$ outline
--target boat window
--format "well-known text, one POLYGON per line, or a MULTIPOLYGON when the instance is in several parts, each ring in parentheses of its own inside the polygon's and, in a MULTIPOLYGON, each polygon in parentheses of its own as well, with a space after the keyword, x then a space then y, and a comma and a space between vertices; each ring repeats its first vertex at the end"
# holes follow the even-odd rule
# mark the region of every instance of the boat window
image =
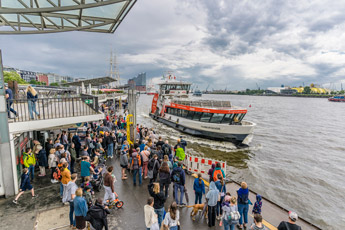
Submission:
POLYGON ((176 85, 176 90, 181 90, 182 88, 182 86, 180 85, 176 85))
POLYGON ((181 117, 182 111, 181 109, 177 109, 177 114, 176 115, 181 117))
POLYGON ((213 115, 210 121, 212 123, 220 123, 222 120, 224 116, 224 114, 215 114, 217 113, 213 114, 213 115))
POLYGON ((229 124, 231 120, 231 118, 233 114, 225 114, 225 115, 222 121, 221 122, 221 123, 225 123, 229 124))
POLYGON ((202 116, 203 113, 201 112, 195 112, 193 118, 193 120, 195 120, 199 121, 201 116, 202 116))
POLYGON ((240 114, 234 114, 233 119, 232 119, 234 123, 238 123, 240 120, 239 121, 240 114))
POLYGON ((211 117, 212 117, 212 113, 203 113, 200 119, 201 122, 209 122, 211 117))
POLYGON ((192 111, 188 111, 187 117, 185 118, 189 119, 193 119, 194 113, 196 112, 192 111))
POLYGON ((170 112, 169 113, 173 115, 176 115, 176 109, 174 108, 170 108, 170 112))
POLYGON ((186 118, 188 113, 188 110, 182 110, 182 117, 186 118))

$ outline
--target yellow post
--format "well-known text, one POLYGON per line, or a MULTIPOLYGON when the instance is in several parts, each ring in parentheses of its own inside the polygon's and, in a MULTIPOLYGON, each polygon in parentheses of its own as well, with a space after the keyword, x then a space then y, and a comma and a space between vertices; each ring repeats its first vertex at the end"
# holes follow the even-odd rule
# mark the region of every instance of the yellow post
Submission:
POLYGON ((133 115, 132 114, 128 114, 126 119, 127 127, 127 140, 129 145, 133 144, 134 139, 132 142, 131 137, 130 133, 131 134, 130 130, 131 130, 130 124, 131 125, 133 125, 133 120, 132 122, 130 118, 133 118, 133 115))

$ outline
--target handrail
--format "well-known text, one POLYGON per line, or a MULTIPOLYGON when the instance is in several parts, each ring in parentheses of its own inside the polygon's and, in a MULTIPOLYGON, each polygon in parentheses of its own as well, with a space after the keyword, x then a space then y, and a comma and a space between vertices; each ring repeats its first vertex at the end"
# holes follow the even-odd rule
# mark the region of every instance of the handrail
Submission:
MULTIPOLYGON (((7 101, 7 108, 13 109, 17 114, 14 119, 9 119, 9 122, 22 122, 34 120, 41 120, 63 118, 69 117, 82 116, 93 115, 98 113, 98 98, 88 95, 83 95, 80 97, 48 98, 26 99, 12 99, 7 101)), ((13 116, 12 111, 9 115, 13 116)))

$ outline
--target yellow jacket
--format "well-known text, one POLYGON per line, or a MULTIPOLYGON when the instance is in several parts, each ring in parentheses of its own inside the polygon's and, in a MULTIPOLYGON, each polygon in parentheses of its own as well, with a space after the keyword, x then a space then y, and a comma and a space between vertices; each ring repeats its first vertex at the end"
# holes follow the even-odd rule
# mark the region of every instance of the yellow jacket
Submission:
POLYGON ((35 155, 31 152, 29 155, 28 153, 24 159, 24 166, 27 168, 29 168, 32 164, 33 166, 36 165, 36 160, 35 155))
POLYGON ((61 183, 66 185, 71 179, 71 175, 70 171, 66 168, 67 169, 64 169, 61 173, 62 178, 61 179, 61 183))

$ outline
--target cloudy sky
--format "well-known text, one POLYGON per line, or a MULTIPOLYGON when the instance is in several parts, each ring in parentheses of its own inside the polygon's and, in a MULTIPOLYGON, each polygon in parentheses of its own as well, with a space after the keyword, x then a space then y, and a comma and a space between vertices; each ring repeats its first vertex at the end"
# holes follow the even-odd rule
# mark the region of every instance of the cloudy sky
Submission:
POLYGON ((102 34, 79 32, 60 33, 60 34, 0 36, 0 47, 3 53, 4 65, 29 70, 45 72, 53 72, 63 75, 88 78, 107 75, 109 71, 109 58, 111 48, 116 50, 122 83, 141 72, 147 72, 147 78, 156 81, 161 77, 164 71, 171 70, 178 76, 197 84, 202 90, 211 84, 210 89, 235 89, 256 88, 256 83, 262 88, 284 84, 294 86, 307 85, 311 83, 322 84, 327 87, 340 89, 340 82, 345 82, 345 2, 330 0, 292 0, 288 1, 276 0, 247 1, 229 0, 138 0, 123 22, 114 34, 102 34))

